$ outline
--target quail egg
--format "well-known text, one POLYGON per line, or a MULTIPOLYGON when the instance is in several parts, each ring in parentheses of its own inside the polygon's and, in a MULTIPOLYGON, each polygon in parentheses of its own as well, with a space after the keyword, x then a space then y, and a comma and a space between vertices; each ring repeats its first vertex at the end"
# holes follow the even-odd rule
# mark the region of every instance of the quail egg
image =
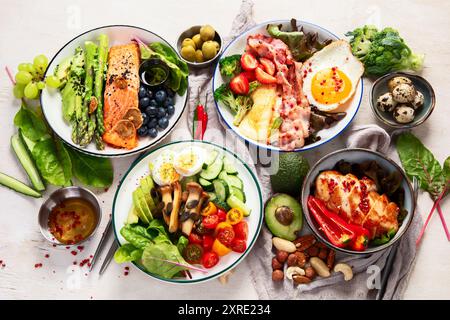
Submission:
POLYGON ((411 102, 411 106, 416 110, 423 106, 424 102, 424 96, 420 91, 416 91, 416 96, 415 96, 413 101, 411 102))
POLYGON ((393 89, 392 93, 393 99, 400 103, 408 103, 413 101, 416 95, 416 91, 413 85, 412 85, 404 83, 398 85, 393 89))
POLYGON ((395 77, 390 80, 389 79, 388 85, 389 91, 392 92, 396 86, 400 85, 401 84, 407 84, 412 85, 412 81, 409 78, 401 76, 396 76, 398 77, 395 77))
POLYGON ((404 104, 399 104, 395 109, 393 113, 393 116, 396 122, 404 124, 412 122, 414 119, 414 109, 408 105, 404 104))
POLYGON ((397 101, 394 100, 392 94, 393 93, 388 92, 378 97, 377 102, 377 107, 380 111, 387 112, 392 112, 396 106, 397 105, 397 101))

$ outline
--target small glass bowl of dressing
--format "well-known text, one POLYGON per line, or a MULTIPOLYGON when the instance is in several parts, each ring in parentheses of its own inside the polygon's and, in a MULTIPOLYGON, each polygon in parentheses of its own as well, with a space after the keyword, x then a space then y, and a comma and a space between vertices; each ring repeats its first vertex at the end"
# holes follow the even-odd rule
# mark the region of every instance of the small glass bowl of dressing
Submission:
POLYGON ((139 68, 139 72, 140 80, 144 85, 152 87, 161 85, 168 80, 170 70, 166 64, 162 60, 155 58, 144 60, 141 64, 139 68))
POLYGON ((43 203, 40 209, 38 218, 41 232, 46 239, 52 243, 58 245, 77 245, 89 239, 95 232, 100 224, 101 216, 101 209, 97 198, 92 192, 84 188, 76 186, 73 186, 59 189, 52 193, 48 199, 43 203))

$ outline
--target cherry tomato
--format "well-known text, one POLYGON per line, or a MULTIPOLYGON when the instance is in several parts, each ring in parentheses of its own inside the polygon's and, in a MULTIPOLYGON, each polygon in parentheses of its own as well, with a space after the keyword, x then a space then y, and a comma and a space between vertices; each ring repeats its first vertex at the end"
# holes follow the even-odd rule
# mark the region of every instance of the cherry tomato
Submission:
POLYGON ((202 258, 202 265, 206 268, 211 268, 215 266, 219 261, 219 257, 215 252, 209 251, 211 252, 205 252, 202 258))
POLYGON ((267 73, 262 69, 259 66, 255 71, 256 79, 263 84, 275 84, 277 83, 277 79, 273 76, 267 73))
POLYGON ((247 95, 249 91, 249 82, 247 78, 242 74, 238 74, 240 75, 235 76, 230 82, 229 86, 233 93, 240 95, 247 95))
POLYGON ((201 259, 203 255, 203 248, 198 244, 188 244, 184 250, 183 252, 183 256, 188 263, 193 264, 200 263, 201 259))
POLYGON ((214 231, 211 229, 209 229, 204 226, 203 222, 202 222, 195 228, 197 229, 195 229, 198 234, 203 235, 212 233, 214 231))
POLYGON ((248 236, 248 225, 246 221, 244 220, 242 220, 242 221, 233 226, 234 231, 235 233, 235 237, 238 239, 247 240, 248 236))
POLYGON ((230 253, 232 250, 232 249, 226 246, 217 239, 215 239, 212 247, 212 251, 216 253, 221 257, 226 255, 230 253))
POLYGON ((199 235, 193 232, 191 232, 188 238, 190 244, 202 244, 202 237, 199 235))
POLYGON ((206 206, 206 207, 202 209, 201 214, 204 216, 209 216, 207 215, 215 214, 217 212, 217 208, 215 204, 214 203, 210 201, 206 206))
POLYGON ((243 211, 237 208, 233 208, 229 210, 227 214, 227 221, 232 225, 234 225, 238 223, 242 220, 244 216, 243 211))
POLYGON ((246 240, 240 239, 235 238, 232 242, 231 245, 231 249, 236 252, 241 253, 245 252, 245 251, 247 247, 246 240))
POLYGON ((245 71, 241 73, 244 77, 246 77, 249 82, 255 81, 256 79, 255 72, 253 71, 245 71))
POLYGON ((268 74, 273 76, 275 73, 275 64, 270 60, 266 58, 260 58, 260 63, 263 67, 263 68, 268 74))
POLYGON ((210 229, 215 229, 217 226, 219 222, 219 216, 216 214, 210 214, 212 215, 204 216, 202 222, 202 223, 205 228, 210 229))
POLYGON ((203 249, 206 251, 210 251, 212 248, 214 240, 214 237, 210 235, 204 235, 203 238, 203 249))
POLYGON ((248 53, 243 53, 240 60, 241 64, 241 67, 245 70, 250 71, 256 69, 258 65, 258 61, 257 60, 252 54, 248 53))
POLYGON ((226 246, 230 246, 232 242, 235 237, 235 233, 232 227, 230 226, 226 226, 228 227, 221 228, 218 232, 216 238, 218 240, 224 245, 226 246))
POLYGON ((227 217, 227 212, 222 209, 219 208, 217 211, 217 214, 219 218, 219 222, 223 222, 226 221, 227 217))

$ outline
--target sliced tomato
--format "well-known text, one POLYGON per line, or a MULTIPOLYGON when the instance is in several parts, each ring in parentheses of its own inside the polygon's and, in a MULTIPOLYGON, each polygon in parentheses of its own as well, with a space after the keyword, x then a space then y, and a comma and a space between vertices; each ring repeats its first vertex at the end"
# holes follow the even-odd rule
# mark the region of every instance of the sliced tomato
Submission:
POLYGON ((214 237, 206 234, 206 235, 203 236, 203 249, 206 251, 210 251, 212 248, 214 240, 214 237))
POLYGON ((217 212, 217 208, 214 203, 210 201, 206 206, 206 207, 202 209, 201 214, 201 215, 206 216, 213 214, 215 214, 217 212))
POLYGON ((241 221, 235 225, 233 227, 235 233, 235 237, 238 239, 247 240, 248 236, 248 225, 246 221, 244 220, 241 221))
POLYGON ((202 258, 202 265, 206 268, 211 268, 215 266, 219 261, 219 257, 215 252, 209 251, 210 252, 205 252, 202 258))
POLYGON ((241 253, 245 252, 245 251, 247 247, 246 240, 240 239, 235 238, 232 242, 231 245, 231 249, 236 252, 241 253))
POLYGON ((190 244, 202 244, 202 237, 199 235, 193 232, 191 232, 188 238, 190 244))
POLYGON ((263 84, 275 84, 277 83, 277 79, 273 76, 264 71, 262 68, 258 67, 255 71, 256 79, 263 84))
POLYGON ((256 76, 254 70, 250 71, 245 71, 241 73, 242 75, 246 77, 249 82, 255 81, 256 80, 256 76))
POLYGON ((252 54, 248 53, 243 53, 240 60, 241 64, 241 67, 245 70, 249 71, 254 70, 256 69, 258 65, 258 61, 257 60, 252 54))
POLYGON ((238 208, 233 208, 229 210, 227 214, 227 221, 232 225, 234 225, 243 220, 244 214, 242 210, 238 208))
POLYGON ((226 255, 229 254, 232 250, 231 248, 227 246, 222 243, 217 239, 215 239, 213 244, 212 251, 216 253, 221 257, 226 255))
POLYGON ((217 234, 216 239, 220 241, 223 245, 228 246, 230 246, 232 242, 235 237, 235 233, 233 227, 229 226, 228 226, 219 230, 217 234))
POLYGON ((202 222, 204 227, 208 229, 215 229, 217 226, 219 222, 219 218, 217 214, 210 214, 212 215, 204 216, 202 222))
POLYGON ((249 82, 247 78, 241 73, 233 78, 230 82, 229 86, 233 93, 240 95, 247 95, 249 91, 249 82))
POLYGON ((274 75, 276 70, 275 69, 275 65, 273 61, 269 59, 265 58, 260 58, 259 61, 263 68, 268 74, 273 76, 274 75))
POLYGON ((188 244, 184 250, 183 252, 183 256, 188 263, 192 264, 196 264, 201 262, 201 259, 203 255, 203 248, 198 244, 188 244))
POLYGON ((223 222, 226 221, 227 217, 227 212, 222 209, 218 208, 217 210, 217 214, 219 218, 219 222, 223 222))

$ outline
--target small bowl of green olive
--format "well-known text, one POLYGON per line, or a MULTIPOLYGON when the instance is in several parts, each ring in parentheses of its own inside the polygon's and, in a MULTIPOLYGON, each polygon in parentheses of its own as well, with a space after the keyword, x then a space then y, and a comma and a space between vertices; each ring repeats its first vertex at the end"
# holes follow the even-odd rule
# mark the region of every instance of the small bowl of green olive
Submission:
POLYGON ((192 68, 202 68, 207 67, 214 63, 220 55, 222 48, 222 39, 212 26, 208 25, 199 26, 199 25, 190 28, 183 32, 179 37, 177 43, 177 49, 182 59, 192 68))

